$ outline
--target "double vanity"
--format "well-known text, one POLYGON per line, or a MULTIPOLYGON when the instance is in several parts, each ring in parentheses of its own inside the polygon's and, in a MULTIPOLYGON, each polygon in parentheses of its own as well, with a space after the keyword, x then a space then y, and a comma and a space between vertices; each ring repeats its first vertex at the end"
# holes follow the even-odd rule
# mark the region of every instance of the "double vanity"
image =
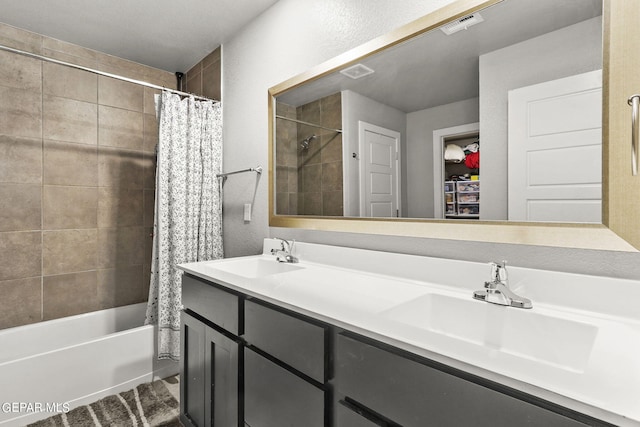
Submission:
POLYGON ((566 426, 601 425, 640 426, 640 289, 640 284, 635 281, 508 267, 508 271, 485 264, 311 244, 296 243, 293 251, 276 239, 265 239, 263 255, 186 264, 179 266, 185 273, 183 280, 181 418, 184 425, 269 427, 273 426, 338 427, 383 426, 498 426, 535 425, 566 426), (489 294, 504 284, 517 300, 513 307, 495 303, 493 297, 482 300, 476 296, 489 294))

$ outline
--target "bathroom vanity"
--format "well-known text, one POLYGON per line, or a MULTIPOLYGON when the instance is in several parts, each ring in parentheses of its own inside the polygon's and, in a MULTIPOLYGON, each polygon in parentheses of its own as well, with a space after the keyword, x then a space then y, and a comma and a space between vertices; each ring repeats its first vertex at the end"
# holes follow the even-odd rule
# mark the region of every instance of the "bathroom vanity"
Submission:
POLYGON ((630 303, 621 302, 613 309, 591 298, 570 298, 577 284, 586 292, 603 286, 634 299, 640 295, 640 284, 635 282, 509 267, 513 289, 533 302, 532 310, 501 306, 473 299, 473 291, 482 288, 491 270, 484 264, 300 243, 294 249, 300 263, 278 263, 271 250, 280 248, 277 240, 265 239, 263 255, 180 265, 185 272, 183 283, 181 418, 184 425, 211 426, 333 426, 337 427, 382 426, 544 425, 559 426, 640 425, 640 360, 636 357, 640 343, 640 319, 630 303))

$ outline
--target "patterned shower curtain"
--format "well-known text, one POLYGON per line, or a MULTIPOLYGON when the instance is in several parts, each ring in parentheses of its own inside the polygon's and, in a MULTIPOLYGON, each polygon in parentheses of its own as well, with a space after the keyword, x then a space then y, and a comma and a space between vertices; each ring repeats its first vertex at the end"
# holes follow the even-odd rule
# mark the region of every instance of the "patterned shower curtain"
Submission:
POLYGON ((222 157, 222 126, 221 107, 219 103, 197 101, 192 97, 183 99, 178 95, 163 90, 159 107, 159 139, 156 174, 156 200, 153 241, 153 254, 149 297, 145 324, 158 324, 158 358, 179 360, 180 352, 181 271, 176 268, 176 264, 223 258, 221 196, 216 174, 221 173, 222 157))

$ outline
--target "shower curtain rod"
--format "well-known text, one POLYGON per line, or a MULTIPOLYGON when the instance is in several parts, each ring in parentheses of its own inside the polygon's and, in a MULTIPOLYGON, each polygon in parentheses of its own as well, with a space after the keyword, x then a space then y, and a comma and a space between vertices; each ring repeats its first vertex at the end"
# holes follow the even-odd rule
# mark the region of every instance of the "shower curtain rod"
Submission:
POLYGON ((112 78, 119 80, 128 82, 155 89, 165 90, 178 95, 193 97, 200 100, 211 101, 218 104, 220 101, 215 100, 202 96, 164 87, 164 86, 157 85, 144 81, 133 79, 119 75, 98 70, 51 58, 37 54, 17 49, 2 45, 0 45, 0 50, 2 50, 29 57, 77 69, 112 78))
POLYGON ((263 170, 262 166, 256 166, 258 167, 239 170, 231 172, 216 174, 217 178, 226 178, 227 176, 241 173, 250 172, 256 172, 257 174, 261 174, 263 170))
POLYGON ((341 129, 336 129, 323 126, 312 123, 286 117, 278 115, 274 116, 278 119, 281 119, 297 123, 314 127, 339 133, 343 133, 341 129))

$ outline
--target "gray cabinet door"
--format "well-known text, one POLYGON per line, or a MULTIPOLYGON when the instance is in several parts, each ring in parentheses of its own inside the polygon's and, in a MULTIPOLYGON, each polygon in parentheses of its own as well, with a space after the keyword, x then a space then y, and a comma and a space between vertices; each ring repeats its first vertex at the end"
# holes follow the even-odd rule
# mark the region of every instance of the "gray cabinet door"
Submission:
POLYGON ((320 383, 326 383, 328 359, 326 355, 326 344, 328 340, 328 326, 315 322, 311 322, 287 313, 280 309, 273 308, 248 299, 245 303, 245 332, 244 337, 249 344, 256 347, 320 383))
POLYGON ((244 412, 244 418, 245 424, 255 427, 325 427, 325 392, 321 389, 306 381, 250 349, 245 347, 244 356, 245 369, 244 412))
POLYGON ((428 365, 347 336, 339 334, 337 338, 336 383, 339 392, 390 420, 405 427, 415 427, 436 426, 440 427, 479 426, 508 427, 518 426, 577 427, 585 424, 562 415, 428 365))
POLYGON ((242 333, 241 328, 242 323, 240 319, 240 296, 228 290, 222 289, 219 285, 197 278, 184 274, 182 281, 182 303, 185 308, 201 316, 210 322, 228 331, 237 336, 242 333))
POLYGON ((354 408, 342 401, 339 401, 336 406, 336 427, 389 427, 390 425, 385 421, 374 416, 368 417, 361 413, 360 413, 354 408))
POLYGON ((181 340, 182 344, 180 417, 184 426, 211 427, 233 427, 238 426, 239 415, 238 410, 238 368, 239 344, 187 313, 183 312, 181 318, 181 340))
POLYGON ((238 399, 239 373, 238 369, 239 357, 239 344, 214 329, 206 327, 205 370, 206 385, 205 392, 205 419, 211 421, 211 427, 233 427, 238 426, 239 415, 238 410, 238 399))
POLYGON ((181 344, 180 385, 181 389, 180 410, 180 420, 186 426, 193 426, 202 427, 206 426, 205 419, 205 354, 206 328, 203 323, 182 311, 181 316, 181 344))

